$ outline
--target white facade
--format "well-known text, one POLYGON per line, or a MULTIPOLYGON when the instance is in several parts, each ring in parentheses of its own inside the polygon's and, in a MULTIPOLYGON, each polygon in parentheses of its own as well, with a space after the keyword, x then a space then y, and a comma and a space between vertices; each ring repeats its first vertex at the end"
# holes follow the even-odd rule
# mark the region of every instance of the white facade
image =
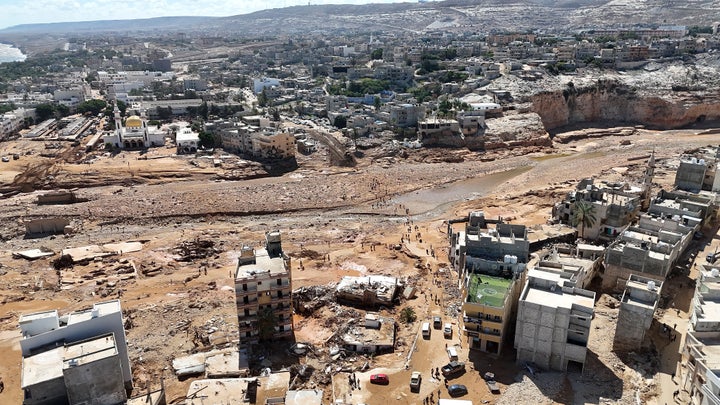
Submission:
POLYGON ((187 153, 194 153, 197 151, 199 144, 199 134, 188 127, 185 127, 180 129, 176 136, 177 154, 187 153))

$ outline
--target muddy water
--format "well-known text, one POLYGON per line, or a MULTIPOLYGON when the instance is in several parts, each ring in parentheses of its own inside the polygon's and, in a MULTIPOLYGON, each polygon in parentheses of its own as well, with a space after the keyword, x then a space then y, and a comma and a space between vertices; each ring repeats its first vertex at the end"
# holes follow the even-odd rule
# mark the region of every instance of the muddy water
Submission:
POLYGON ((437 187, 419 190, 397 196, 393 200, 394 202, 405 205, 412 214, 422 214, 437 210, 448 206, 453 203, 464 200, 470 200, 490 194, 496 187, 532 169, 532 166, 522 166, 510 170, 472 178, 442 185, 437 187))

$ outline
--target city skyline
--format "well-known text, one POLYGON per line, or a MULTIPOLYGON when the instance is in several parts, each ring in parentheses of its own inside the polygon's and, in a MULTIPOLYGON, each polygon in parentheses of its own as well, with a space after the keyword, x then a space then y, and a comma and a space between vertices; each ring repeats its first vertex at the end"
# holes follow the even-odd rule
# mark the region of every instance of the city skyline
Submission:
POLYGON ((310 0, 271 0, 260 2, 249 2, 245 0, 220 0, 216 1, 198 0, 127 0, 120 2, 113 0, 42 0, 32 1, 0 0, 0 29, 25 24, 110 20, 138 19, 171 16, 214 16, 219 17, 250 13, 266 9, 279 8, 301 5, 349 4, 394 3, 409 2, 405 0, 310 0))

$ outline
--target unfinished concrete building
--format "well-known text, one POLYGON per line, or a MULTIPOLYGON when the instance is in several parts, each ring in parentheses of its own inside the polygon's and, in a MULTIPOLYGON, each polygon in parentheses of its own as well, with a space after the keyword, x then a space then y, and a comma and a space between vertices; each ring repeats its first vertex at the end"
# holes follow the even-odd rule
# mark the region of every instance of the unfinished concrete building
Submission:
POLYGON ((537 269, 550 272, 558 272, 566 284, 574 287, 585 288, 589 285, 599 268, 601 263, 605 247, 585 244, 578 244, 574 246, 562 244, 559 244, 552 247, 549 253, 540 259, 536 267, 537 269))
POLYGON ((281 243, 281 235, 279 231, 266 232, 266 248, 255 249, 246 246, 242 248, 236 271, 235 283, 236 303, 239 327, 239 338, 242 343, 255 343, 262 339, 290 338, 293 333, 291 295, 292 288, 291 281, 291 267, 290 258, 283 253, 281 243))
POLYGON ((720 157, 720 148, 712 147, 701 149, 690 155, 685 155, 681 157, 679 166, 676 172, 674 184, 677 189, 696 193, 702 190, 720 192, 720 177, 717 173, 718 171, 717 162, 720 157))
POLYGON ((532 362, 542 368, 565 371, 569 368, 583 369, 586 355, 591 323, 594 311, 594 292, 570 286, 561 278, 559 273, 530 269, 519 302, 515 336, 515 344, 518 362, 532 362))
POLYGON ((123 403, 127 397, 127 390, 132 389, 132 375, 119 300, 95 304, 90 310, 74 312, 59 318, 57 310, 21 315, 19 322, 23 339, 19 342, 23 357, 21 387, 24 392, 24 404, 106 404, 123 403))
POLYGON ((527 237, 527 228, 523 225, 506 224, 499 218, 495 220, 487 219, 481 210, 469 213, 464 230, 454 231, 452 220, 449 226, 449 233, 451 241, 451 247, 449 256, 451 263, 463 278, 472 273, 506 277, 514 277, 524 272, 529 256, 529 241, 527 237))
POLYGON ((692 312, 684 345, 681 351, 681 357, 679 371, 679 387, 690 394, 690 404, 720 404, 720 268, 713 266, 703 267, 697 280, 692 312))
POLYGON ((341 279, 336 288, 335 293, 337 301, 346 304, 362 307, 392 306, 399 290, 401 286, 397 278, 388 276, 375 275, 359 277, 346 276, 341 279))
POLYGON ((700 228, 704 214, 696 202, 665 198, 668 194, 661 193, 651 204, 648 213, 641 216, 636 226, 630 227, 625 231, 608 247, 605 257, 605 273, 603 277, 603 288, 616 290, 623 289, 631 273, 662 282, 690 243, 696 231, 700 228))
POLYGON ((662 282, 631 274, 627 282, 625 290, 621 299, 613 345, 614 350, 629 351, 640 348, 645 338, 645 334, 650 328, 659 300, 662 282))

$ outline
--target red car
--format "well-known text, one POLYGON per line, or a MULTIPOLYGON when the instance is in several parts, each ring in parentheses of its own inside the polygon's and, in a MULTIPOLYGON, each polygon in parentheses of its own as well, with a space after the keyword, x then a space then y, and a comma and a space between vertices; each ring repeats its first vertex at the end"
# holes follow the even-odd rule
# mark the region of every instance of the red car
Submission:
POLYGON ((389 384, 389 379, 387 375, 385 374, 374 374, 370 376, 370 382, 373 384, 380 384, 385 385, 389 384))

